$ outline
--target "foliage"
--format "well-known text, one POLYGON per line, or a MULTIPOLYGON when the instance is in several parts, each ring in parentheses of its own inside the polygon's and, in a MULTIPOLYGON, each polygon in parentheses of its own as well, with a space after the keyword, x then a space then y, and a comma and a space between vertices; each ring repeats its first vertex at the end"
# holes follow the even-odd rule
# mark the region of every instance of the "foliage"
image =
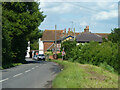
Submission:
POLYGON ((113 43, 109 41, 110 42, 104 42, 100 44, 96 42, 91 41, 93 42, 82 44, 81 44, 77 46, 72 48, 71 46, 72 50, 68 53, 67 54, 71 53, 70 54, 70 56, 72 56, 67 59, 73 62, 78 62, 84 64, 88 63, 91 64, 99 66, 101 63, 105 63, 105 62, 116 70, 118 70, 119 67, 118 62, 117 55, 118 57, 117 53, 118 55, 118 47, 116 43, 113 43))
POLYGON ((53 53, 50 49, 49 51, 45 52, 45 55, 53 55, 53 53))
POLYGON ((76 41, 72 41, 68 40, 69 41, 62 42, 61 46, 61 50, 63 50, 63 47, 66 54, 66 59, 70 58, 72 53, 71 52, 72 48, 76 47, 76 41))
POLYGON ((100 67, 94 66, 95 65, 84 64, 74 63, 67 61, 56 60, 52 60, 52 61, 57 63, 61 65, 63 66, 61 67, 65 67, 60 70, 62 70, 56 77, 53 81, 52 87, 55 88, 117 88, 118 86, 118 75, 116 73, 112 73, 100 67))
POLYGON ((38 39, 36 40, 34 40, 34 42, 30 44, 31 50, 39 50, 39 46, 38 39))
POLYGON ((114 28, 116 29, 112 30, 111 34, 108 36, 108 39, 114 43, 120 43, 120 28, 114 28))
POLYGON ((108 40, 104 37, 102 38, 103 42, 108 42, 108 40))
POLYGON ((58 54, 58 58, 62 58, 62 53, 58 53, 57 56, 58 54))
POLYGON ((35 36, 38 35, 39 35, 38 27, 43 21, 46 16, 42 14, 44 13, 39 11, 40 8, 38 8, 39 4, 35 2, 3 2, 2 5, 2 37, 2 61, 3 65, 11 63, 21 63, 25 62, 25 58, 27 46, 27 43, 29 40, 32 41, 37 38, 39 38, 35 36))
POLYGON ((105 62, 104 63, 100 63, 100 65, 99 66, 113 73, 115 72, 113 67, 112 67, 105 62))
MULTIPOLYGON (((120 63, 120 28, 115 28, 114 31, 113 29, 111 33, 108 37, 108 39, 114 43, 116 43, 118 46, 118 51, 117 58, 117 62, 115 63, 120 63)), ((119 66, 118 71, 120 74, 120 66, 118 65, 119 66)))
POLYGON ((43 31, 37 30, 37 29, 28 36, 30 37, 30 44, 31 46, 30 47, 31 47, 31 50, 39 50, 39 44, 38 41, 39 41, 39 38, 42 38, 43 31), (37 31, 36 30, 37 30, 37 31))
POLYGON ((5 69, 17 66, 22 65, 22 63, 8 63, 10 64, 6 64, 1 67, 1 69, 5 69))

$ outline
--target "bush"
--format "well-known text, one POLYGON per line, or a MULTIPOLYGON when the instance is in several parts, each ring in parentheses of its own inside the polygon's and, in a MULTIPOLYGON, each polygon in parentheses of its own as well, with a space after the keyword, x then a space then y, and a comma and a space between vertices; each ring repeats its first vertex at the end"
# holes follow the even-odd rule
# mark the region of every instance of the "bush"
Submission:
POLYGON ((73 54, 74 53, 71 53, 72 50, 75 46, 76 48, 76 41, 71 41, 67 40, 69 41, 62 42, 61 46, 61 50, 63 50, 63 47, 66 54, 65 57, 66 61, 67 60, 70 58, 72 58, 73 54))
POLYGON ((58 58, 62 58, 62 53, 58 53, 57 56, 58 54, 58 58))
POLYGON ((111 72, 114 72, 114 68, 106 63, 105 61, 104 63, 100 63, 100 65, 99 66, 111 72))
POLYGON ((68 58, 70 59, 69 60, 74 62, 76 61, 83 64, 87 63, 99 66, 101 63, 105 63, 106 61, 107 65, 106 68, 109 69, 109 66, 115 68, 113 69, 118 70, 119 66, 118 65, 118 58, 117 60, 118 52, 118 47, 116 43, 113 43, 109 41, 110 42, 104 42, 100 44, 96 42, 85 43, 84 45, 81 44, 77 46, 72 48, 72 50, 68 53, 65 54, 71 54, 66 56, 72 56, 68 58))

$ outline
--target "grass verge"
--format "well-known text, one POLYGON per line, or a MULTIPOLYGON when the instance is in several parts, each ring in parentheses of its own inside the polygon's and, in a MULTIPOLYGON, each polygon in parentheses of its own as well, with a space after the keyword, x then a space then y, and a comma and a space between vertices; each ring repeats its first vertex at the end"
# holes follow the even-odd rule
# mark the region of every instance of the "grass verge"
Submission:
POLYGON ((22 65, 22 63, 13 63, 9 64, 6 64, 1 67, 0 68, 1 69, 5 69, 13 67, 20 65, 22 65))
POLYGON ((118 75, 114 73, 112 73, 106 70, 101 67, 93 66, 95 65, 84 64, 74 63, 66 61, 56 60, 52 60, 52 61, 64 66, 64 68, 56 77, 53 81, 52 86, 54 88, 118 88, 118 75))

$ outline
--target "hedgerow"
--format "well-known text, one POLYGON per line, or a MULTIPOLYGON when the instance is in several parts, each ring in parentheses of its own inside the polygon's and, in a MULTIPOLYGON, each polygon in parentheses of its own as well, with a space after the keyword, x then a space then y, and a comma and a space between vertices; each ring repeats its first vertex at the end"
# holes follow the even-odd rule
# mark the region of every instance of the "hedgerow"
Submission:
MULTIPOLYGON (((88 63, 91 64, 99 66, 100 65, 103 63, 104 63, 108 64, 105 66, 109 66, 115 69, 116 70, 118 70, 119 66, 118 65, 118 58, 117 60, 118 54, 118 45, 116 43, 112 43, 111 41, 100 43, 99 43, 92 41, 93 42, 82 44, 77 45, 79 46, 73 47, 71 45, 71 52, 69 49, 69 53, 66 53, 67 54, 71 54, 69 55, 65 55, 70 57, 67 57, 67 60, 69 60, 73 62, 78 62, 84 64, 88 63)), ((69 42, 64 42, 67 43, 69 42)), ((67 52, 67 50, 65 51, 67 52)))

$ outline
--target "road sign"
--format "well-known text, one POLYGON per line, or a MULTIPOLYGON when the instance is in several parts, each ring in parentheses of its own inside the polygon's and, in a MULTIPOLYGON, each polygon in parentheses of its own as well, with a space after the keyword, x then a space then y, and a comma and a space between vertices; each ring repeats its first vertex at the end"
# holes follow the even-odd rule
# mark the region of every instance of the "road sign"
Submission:
POLYGON ((63 52, 62 50, 62 56, 66 55, 65 54, 64 50, 63 52))
POLYGON ((38 52, 35 54, 38 55, 38 52))

